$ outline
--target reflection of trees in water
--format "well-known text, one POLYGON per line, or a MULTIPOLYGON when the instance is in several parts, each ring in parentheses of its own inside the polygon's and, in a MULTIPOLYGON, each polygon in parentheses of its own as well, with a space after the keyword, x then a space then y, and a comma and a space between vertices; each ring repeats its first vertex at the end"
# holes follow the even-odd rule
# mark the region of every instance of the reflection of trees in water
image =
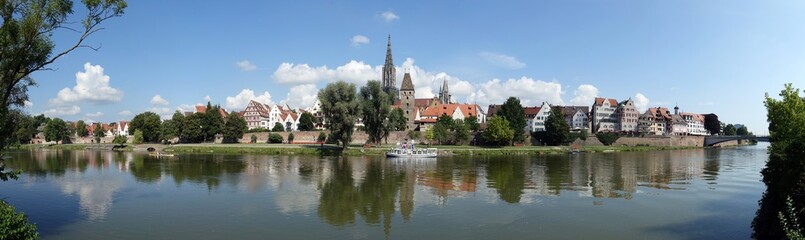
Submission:
POLYGON ((511 203, 518 203, 525 187, 525 178, 524 163, 519 159, 510 159, 502 157, 495 157, 486 160, 486 175, 488 187, 496 189, 497 192, 502 200, 511 203))

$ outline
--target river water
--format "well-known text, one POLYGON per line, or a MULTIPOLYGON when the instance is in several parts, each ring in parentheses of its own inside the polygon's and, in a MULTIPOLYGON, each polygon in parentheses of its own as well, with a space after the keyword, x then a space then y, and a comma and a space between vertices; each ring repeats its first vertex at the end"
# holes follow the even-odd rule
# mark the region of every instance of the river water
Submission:
POLYGON ((752 220, 758 207, 757 202, 765 189, 759 172, 767 159, 766 144, 734 148, 539 156, 451 157, 434 160, 389 160, 382 157, 343 157, 232 155, 181 155, 160 158, 131 152, 39 150, 11 152, 7 167, 24 171, 19 180, 0 183, 0 197, 13 204, 37 224, 43 239, 537 239, 745 239, 750 237, 752 220))

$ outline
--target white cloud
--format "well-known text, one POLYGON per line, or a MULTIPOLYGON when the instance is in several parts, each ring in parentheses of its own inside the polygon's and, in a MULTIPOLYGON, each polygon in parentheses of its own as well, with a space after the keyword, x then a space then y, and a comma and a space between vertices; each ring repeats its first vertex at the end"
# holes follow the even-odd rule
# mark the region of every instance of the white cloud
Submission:
POLYGON ((390 21, 398 20, 400 17, 393 12, 389 10, 390 11, 388 11, 381 13, 381 17, 387 22, 392 22, 390 21))
POLYGON ((207 94, 204 98, 205 101, 210 102, 212 101, 211 97, 208 95, 207 94))
POLYGON ((273 104, 273 101, 271 99, 271 95, 266 91, 261 95, 256 96, 253 90, 249 89, 243 89, 239 94, 233 97, 226 97, 226 109, 231 110, 238 111, 245 108, 250 100, 254 100, 262 103, 269 104, 273 104))
POLYGON ((105 115, 101 112, 97 112, 95 113, 90 113, 84 114, 88 117, 95 118, 105 115))
POLYGON ((169 103, 169 102, 163 98, 158 94, 154 96, 153 96, 150 102, 153 105, 162 105, 162 106, 170 104, 169 103))
POLYGON ((444 81, 448 80, 448 88, 454 102, 462 102, 475 92, 475 87, 471 84, 456 77, 450 75, 445 72, 430 72, 416 65, 415 64, 415 60, 411 58, 407 58, 403 63, 401 68, 397 68, 397 86, 401 85, 406 70, 410 74, 415 88, 415 96, 418 98, 430 98, 436 96, 444 81))
POLYGON ((373 67, 361 61, 350 60, 351 61, 334 69, 330 69, 326 65, 317 67, 311 67, 307 64, 282 63, 273 74, 273 78, 277 83, 288 84, 304 84, 315 83, 319 81, 334 81, 341 80, 362 85, 368 80, 377 80, 381 77, 382 67, 380 66, 373 67))
MULTIPOLYGON (((195 110, 195 105, 185 104, 181 104, 175 109, 183 113, 186 112, 194 112, 195 110)), ((202 105, 200 104, 199 104, 197 105, 202 105)))
POLYGON ((485 106, 489 104, 502 104, 507 98, 511 96, 519 98, 522 105, 527 106, 533 106, 540 105, 543 101, 553 105, 563 105, 561 85, 557 82, 547 82, 540 80, 536 80, 526 77, 522 77, 518 79, 509 79, 505 81, 498 79, 494 79, 485 83, 480 84, 477 91, 470 96, 468 102, 476 102, 480 105, 485 106))
POLYGON ((42 113, 50 117, 59 116, 71 116, 76 115, 80 113, 81 109, 79 106, 73 105, 71 106, 61 106, 50 109, 47 110, 42 113))
POLYGON ((32 108, 34 104, 31 102, 27 100, 25 100, 24 103, 24 107, 27 108, 32 108))
POLYGON ((317 98, 318 90, 314 84, 305 84, 292 87, 289 91, 286 98, 280 102, 286 104, 293 108, 303 108, 311 106, 314 104, 317 98))
POLYGON ((642 113, 646 111, 650 103, 650 101, 647 97, 640 93, 637 93, 634 97, 633 101, 638 112, 642 113))
POLYGON ((526 67, 526 64, 521 62, 514 57, 502 54, 487 52, 482 52, 478 54, 485 60, 491 64, 500 67, 508 69, 521 69, 526 67))
POLYGON ((75 103, 83 101, 98 104, 117 102, 121 101, 123 96, 123 91, 113 88, 109 85, 110 79, 109 75, 104 75, 104 69, 99 65, 93 65, 88 62, 84 64, 84 72, 76 72, 76 84, 72 89, 66 88, 59 91, 56 98, 48 100, 50 103, 56 105, 64 105, 70 103, 75 103))
POLYGON ((126 116, 133 115, 133 113, 129 110, 125 110, 118 113, 118 114, 122 116, 126 116))
POLYGON ((244 60, 236 62, 237 67, 242 71, 252 71, 257 69, 257 66, 249 61, 247 60, 244 60))
POLYGON ((158 115, 167 115, 165 114, 173 113, 170 108, 166 107, 154 107, 146 109, 146 111, 149 111, 157 114, 158 115))
POLYGON ((595 86, 587 84, 581 84, 574 92, 574 97, 570 100, 569 104, 577 106, 589 106, 593 104, 594 100, 598 95, 598 90, 595 86))
POLYGON ((351 45, 357 47, 361 45, 370 43, 370 39, 367 37, 363 35, 356 35, 351 38, 351 45))

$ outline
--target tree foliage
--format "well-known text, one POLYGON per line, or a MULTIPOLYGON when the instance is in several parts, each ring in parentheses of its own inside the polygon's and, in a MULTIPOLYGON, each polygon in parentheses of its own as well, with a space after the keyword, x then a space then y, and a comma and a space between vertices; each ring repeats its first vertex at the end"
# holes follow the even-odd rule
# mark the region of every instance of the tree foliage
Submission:
POLYGON ((22 212, 18 212, 13 206, 3 200, 0 200, 0 239, 8 239, 31 240, 39 238, 36 225, 32 224, 22 212))
POLYGON ((140 129, 136 129, 134 132, 132 143, 135 144, 140 144, 144 143, 144 138, 143 133, 140 129))
POLYGON ((508 145, 514 137, 515 132, 510 126, 510 124, 507 119, 503 116, 492 116, 488 121, 488 125, 487 129, 483 133, 483 137, 486 143, 490 145, 499 146, 508 145))
POLYGON ((358 99, 362 116, 363 123, 370 143, 379 144, 382 138, 386 136, 390 130, 388 126, 390 124, 388 119, 391 112, 389 96, 382 88, 380 81, 372 80, 367 82, 365 86, 361 87, 359 92, 358 99))
POLYGON ((391 111, 391 112, 389 116, 389 127, 391 131, 402 131, 406 129, 406 125, 408 120, 404 113, 404 111, 400 108, 396 108, 391 111))
POLYGON ((447 115, 448 114, 444 114, 438 118, 436 123, 433 128, 434 139, 440 144, 450 144, 450 140, 452 140, 452 133, 451 131, 453 127, 454 123, 452 117, 447 115))
POLYGON ((767 116, 771 145, 768 149, 769 157, 765 167, 761 172, 767 188, 759 203, 760 207, 752 224, 753 228, 753 237, 757 239, 784 239, 788 235, 802 235, 802 229, 786 232, 784 231, 786 227, 799 226, 805 226, 805 213, 801 211, 791 214, 785 212, 789 209, 805 209, 805 98, 799 95, 800 90, 787 83, 779 95, 781 99, 775 99, 766 94, 764 103, 767 109, 767 116), (787 206, 787 202, 790 197, 792 206, 787 206))
POLYGON ((733 136, 737 134, 737 131, 734 125, 732 124, 727 124, 723 129, 723 134, 729 136, 733 136))
POLYGON ((743 136, 745 136, 750 135, 747 127, 746 126, 742 126, 736 129, 736 135, 743 136))
POLYGON ((299 119, 299 123, 298 127, 299 131, 311 131, 315 129, 315 118, 312 114, 308 112, 305 112, 300 115, 299 119))
POLYGON ((208 102, 205 112, 203 115, 203 122, 202 127, 204 134, 204 141, 215 141, 215 135, 221 133, 223 129, 224 125, 224 120, 221 112, 221 107, 218 105, 212 105, 208 102))
POLYGON ((551 146, 558 146, 562 144, 566 143, 570 133, 570 128, 564 118, 561 107, 553 106, 550 111, 549 115, 545 122, 545 135, 544 143, 551 146))
POLYGON ((721 123, 718 118, 719 117, 715 114, 711 113, 712 114, 705 114, 704 117, 705 117, 704 128, 712 135, 717 134, 721 132, 721 123))
POLYGON ((476 132, 480 130, 480 123, 478 122, 478 118, 475 116, 471 116, 466 118, 465 118, 464 122, 468 127, 471 131, 476 132))
POLYGON ((289 133, 288 138, 288 143, 291 144, 292 144, 295 138, 295 137, 294 133, 290 132, 292 133, 289 133))
POLYGON ((283 141, 283 137, 279 134, 275 133, 271 133, 270 135, 269 133, 268 143, 282 143, 283 141))
POLYGON ((239 139, 243 137, 243 135, 247 129, 247 124, 244 118, 237 114, 233 113, 228 115, 225 124, 223 131, 223 143, 238 143, 239 139))
POLYGON ((322 143, 326 141, 327 137, 327 135, 323 132, 319 132, 319 134, 317 138, 317 142, 322 143))
POLYGON ((118 145, 124 145, 128 140, 126 136, 120 135, 116 135, 113 140, 113 144, 118 145))
POLYGON ((69 135, 66 124, 62 119, 58 118, 54 118, 49 122, 48 122, 43 131, 46 141, 63 141, 68 139, 69 135))
POLYGON ((88 135, 87 125, 86 124, 83 120, 79 120, 76 124, 76 133, 78 137, 87 137, 88 135))
POLYGON ((184 123, 181 128, 180 141, 184 143, 198 143, 203 141, 205 136, 204 132, 202 127, 204 123, 204 115, 200 113, 195 113, 184 118, 184 123))
POLYGON ((620 137, 617 133, 611 132, 600 132, 595 134, 597 138, 603 145, 608 146, 609 146, 616 142, 619 137, 620 137))
POLYGON ((184 123, 185 118, 183 113, 176 111, 173 115, 171 119, 166 120, 162 122, 160 129, 161 134, 160 135, 160 139, 168 141, 181 136, 182 131, 182 127, 184 123))
POLYGON ((278 122, 277 121, 273 127, 272 127, 271 131, 274 132, 283 132, 285 129, 284 125, 282 123, 278 122))
POLYGON ((509 127, 514 131, 513 139, 512 143, 519 142, 523 142, 525 138, 524 138, 526 123, 525 115, 523 107, 521 104, 519 99, 515 97, 509 97, 497 113, 497 115, 506 118, 509 124, 509 127))
POLYGON ((149 111, 142 113, 138 114, 133 118, 129 124, 129 132, 132 133, 139 130, 143 133, 143 142, 157 142, 160 138, 161 119, 157 114, 149 111))
POLYGON ((318 97, 321 104, 321 108, 325 119, 327 119, 324 126, 331 131, 331 137, 341 143, 342 148, 346 149, 348 145, 351 141, 355 123, 360 113, 359 105, 356 94, 356 89, 354 84, 339 81, 328 85, 318 93, 318 97))
POLYGON ((93 133, 95 142, 98 143, 102 142, 101 141, 101 138, 105 136, 105 133, 101 123, 95 123, 94 131, 93 133))

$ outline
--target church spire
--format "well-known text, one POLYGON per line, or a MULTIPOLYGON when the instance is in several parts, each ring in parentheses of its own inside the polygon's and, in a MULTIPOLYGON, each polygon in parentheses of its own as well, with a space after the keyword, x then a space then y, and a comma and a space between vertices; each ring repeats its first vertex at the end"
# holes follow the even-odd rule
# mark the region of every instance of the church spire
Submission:
POLYGON ((443 81, 443 85, 444 86, 440 87, 439 95, 439 99, 442 104, 449 104, 451 101, 451 97, 449 93, 448 87, 448 83, 446 77, 443 81))
POLYGON ((382 75, 382 82, 384 90, 390 93, 392 89, 396 89, 396 71, 393 62, 390 39, 390 33, 388 36, 387 51, 384 65, 382 75))

